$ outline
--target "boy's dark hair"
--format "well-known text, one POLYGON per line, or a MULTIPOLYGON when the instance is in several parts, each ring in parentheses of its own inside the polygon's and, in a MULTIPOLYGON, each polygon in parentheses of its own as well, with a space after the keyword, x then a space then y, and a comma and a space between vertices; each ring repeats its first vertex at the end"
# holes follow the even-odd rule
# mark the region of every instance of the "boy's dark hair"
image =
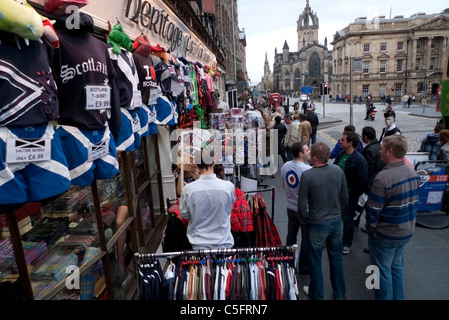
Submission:
POLYGON ((355 126, 351 125, 348 125, 344 127, 344 132, 354 132, 356 131, 355 126))
POLYGON ((197 154, 195 159, 197 164, 198 169, 206 169, 214 165, 214 157, 215 153, 213 147, 208 147, 210 148, 203 148, 200 150, 202 151, 197 154), (200 157, 200 159, 197 158, 200 157))
POLYGON ((302 142, 297 142, 292 145, 292 153, 294 158, 297 158, 301 152, 304 153, 304 147, 306 144, 302 142))
POLYGON ((280 123, 282 119, 280 116, 276 116, 275 118, 275 122, 278 123, 280 123))
POLYGON ((370 126, 367 126, 362 129, 362 136, 366 136, 370 141, 375 139, 376 137, 376 132, 374 128, 370 126))

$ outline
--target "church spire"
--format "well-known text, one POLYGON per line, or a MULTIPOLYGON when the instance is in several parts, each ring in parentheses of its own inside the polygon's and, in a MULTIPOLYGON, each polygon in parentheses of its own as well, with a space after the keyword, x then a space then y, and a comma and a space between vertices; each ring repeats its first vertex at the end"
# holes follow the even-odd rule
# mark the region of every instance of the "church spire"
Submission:
POLYGON ((264 75, 270 74, 271 73, 268 60, 267 53, 266 51, 265 58, 264 71, 264 75))

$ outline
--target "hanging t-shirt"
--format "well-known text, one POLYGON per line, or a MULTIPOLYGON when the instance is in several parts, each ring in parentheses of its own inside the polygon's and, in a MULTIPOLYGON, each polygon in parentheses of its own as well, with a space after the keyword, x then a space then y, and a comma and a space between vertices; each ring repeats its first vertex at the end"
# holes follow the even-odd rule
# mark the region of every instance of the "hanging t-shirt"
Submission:
POLYGON ((66 17, 59 18, 54 25, 55 30, 60 40, 59 49, 55 50, 55 55, 53 63, 53 68, 59 96, 60 111, 59 124, 73 126, 83 130, 104 130, 107 125, 115 136, 119 132, 121 119, 119 96, 116 80, 116 71, 109 56, 107 44, 92 36, 93 26, 93 18, 81 12, 79 29, 66 29, 66 17))
POLYGON ((4 126, 7 125, 24 126, 44 124, 52 120, 58 119, 59 107, 57 93, 52 71, 51 70, 46 45, 40 41, 30 41, 28 46, 19 37, 17 42, 12 34, 6 32, 0 31, 0 105, 2 108, 0 115, 0 125, 4 126))

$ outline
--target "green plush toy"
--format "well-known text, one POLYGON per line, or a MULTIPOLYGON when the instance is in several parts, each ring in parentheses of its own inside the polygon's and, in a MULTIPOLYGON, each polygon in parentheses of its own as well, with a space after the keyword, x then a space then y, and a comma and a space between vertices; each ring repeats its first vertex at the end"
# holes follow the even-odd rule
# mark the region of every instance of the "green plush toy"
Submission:
POLYGON ((123 29, 122 25, 119 24, 114 26, 109 34, 107 39, 107 43, 112 45, 113 46, 112 51, 117 54, 120 54, 122 46, 125 49, 130 52, 133 50, 133 44, 129 37, 123 29))
POLYGON ((25 0, 0 0, 0 30, 6 31, 26 39, 33 40, 38 40, 43 34, 43 25, 41 17, 34 8, 29 5, 25 0))
POLYGON ((201 127, 202 129, 206 129, 207 128, 204 117, 204 110, 201 109, 199 105, 195 104, 196 116, 200 119, 201 123, 201 127))

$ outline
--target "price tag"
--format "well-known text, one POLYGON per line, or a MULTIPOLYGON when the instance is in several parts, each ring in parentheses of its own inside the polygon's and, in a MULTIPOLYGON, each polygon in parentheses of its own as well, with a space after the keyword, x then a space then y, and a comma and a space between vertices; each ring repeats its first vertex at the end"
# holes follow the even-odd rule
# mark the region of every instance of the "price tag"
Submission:
POLYGON ((101 142, 97 144, 93 145, 88 148, 88 156, 87 161, 90 162, 97 160, 108 154, 109 150, 109 139, 106 140, 101 142))
POLYGON ((33 162, 49 160, 51 159, 51 139, 7 139, 6 144, 6 163, 14 163, 33 162))
POLYGON ((150 111, 149 114, 149 118, 148 122, 151 123, 155 123, 157 120, 157 113, 155 109, 154 111, 150 111))
POLYGON ((106 86, 96 85, 86 85, 86 110, 99 110, 111 108, 110 101, 110 87, 106 86))
POLYGON ((139 132, 141 128, 140 121, 139 117, 137 115, 132 121, 133 133, 139 132))
POLYGON ((150 92, 150 96, 149 98, 148 105, 156 105, 157 103, 157 99, 159 95, 158 92, 158 90, 152 89, 150 92))
POLYGON ((134 108, 139 108, 143 105, 141 91, 139 90, 134 90, 133 93, 134 108))

